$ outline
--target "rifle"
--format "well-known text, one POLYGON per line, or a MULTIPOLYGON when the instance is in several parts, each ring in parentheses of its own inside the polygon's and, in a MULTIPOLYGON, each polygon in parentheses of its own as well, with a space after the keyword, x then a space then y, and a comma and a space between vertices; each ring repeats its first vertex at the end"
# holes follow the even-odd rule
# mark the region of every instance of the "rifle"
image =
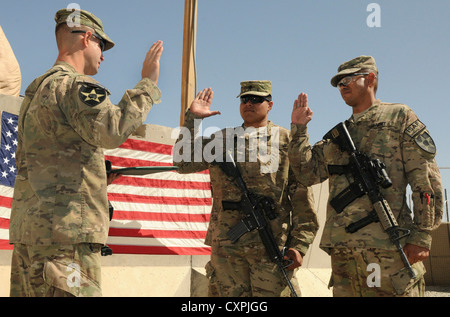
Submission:
MULTIPOLYGON (((225 174, 233 179, 238 187, 243 193, 240 205, 245 212, 245 218, 227 232, 227 235, 234 244, 244 233, 257 229, 263 244, 271 260, 276 263, 283 275, 288 285, 293 296, 298 297, 288 277, 285 269, 292 264, 292 261, 285 261, 283 255, 286 248, 281 252, 276 242, 269 223, 266 218, 271 220, 276 219, 275 206, 272 200, 267 197, 253 194, 249 191, 235 162, 231 154, 227 151, 225 162, 218 163, 225 174)), ((225 204, 228 202, 222 202, 225 204)))
POLYGON ((388 235, 391 242, 396 246, 407 269, 411 278, 416 278, 416 275, 412 268, 400 243, 400 239, 410 234, 410 230, 404 228, 400 228, 394 215, 388 203, 383 196, 379 187, 386 188, 390 187, 392 183, 386 172, 384 163, 377 159, 372 160, 364 153, 359 152, 356 148, 345 124, 341 122, 328 132, 323 138, 328 139, 337 144, 341 150, 349 154, 349 164, 344 166, 334 165, 328 165, 329 174, 340 174, 349 173, 355 181, 330 201, 331 206, 339 213, 349 204, 357 198, 367 194, 374 208, 367 216, 349 225, 345 228, 346 232, 353 233, 366 226, 374 222, 380 222, 384 230, 388 235))
MULTIPOLYGON (((112 255, 113 253, 112 249, 107 245, 106 244, 101 247, 101 255, 104 256, 112 255)), ((108 199, 109 218, 110 222, 112 220, 113 216, 114 208, 109 200, 108 199)), ((112 166, 110 161, 109 160, 105 160, 105 166, 107 174, 111 173, 111 168, 112 166)))

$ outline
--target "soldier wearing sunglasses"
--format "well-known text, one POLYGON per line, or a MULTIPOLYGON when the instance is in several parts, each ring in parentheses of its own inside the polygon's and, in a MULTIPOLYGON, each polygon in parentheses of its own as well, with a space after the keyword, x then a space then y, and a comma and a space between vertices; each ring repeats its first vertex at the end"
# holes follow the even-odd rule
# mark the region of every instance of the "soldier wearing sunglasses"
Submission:
POLYGON ((152 105, 160 102, 161 93, 157 85, 159 74, 159 61, 163 50, 162 41, 155 42, 145 57, 142 72, 142 78, 133 89, 128 90, 118 105, 112 104, 109 98, 110 92, 91 77, 97 73, 104 58, 103 54, 114 46, 114 42, 106 35, 101 20, 91 13, 83 10, 74 11, 63 9, 55 14, 56 27, 55 32, 59 55, 54 66, 43 75, 34 80, 27 89, 20 111, 18 129, 18 144, 16 157, 17 173, 9 227, 10 241, 14 246, 11 269, 10 296, 101 296, 100 252, 107 239, 109 227, 109 210, 106 187, 107 181, 103 148, 116 148, 125 141, 143 122, 152 105))
MULTIPOLYGON (((271 94, 273 84, 269 81, 245 81, 241 84, 240 99, 240 112, 243 122, 241 127, 223 129, 211 137, 202 139, 202 153, 213 142, 224 142, 221 151, 230 151, 235 155, 234 159, 250 192, 273 202, 274 218, 268 220, 280 250, 286 247, 285 259, 292 261, 288 268, 288 275, 297 295, 301 295, 295 273, 314 238, 318 227, 311 190, 296 183, 295 178, 289 167, 287 152, 290 135, 288 130, 275 124, 267 118, 274 105, 271 94), (260 155, 252 161, 249 149, 251 143, 260 145, 266 144, 277 164, 273 170, 264 170, 265 162, 260 155), (235 137, 229 144, 226 140, 230 132, 236 132, 235 137)), ((196 162, 193 144, 193 136, 197 135, 198 122, 210 116, 219 115, 220 111, 210 110, 214 93, 209 87, 198 93, 186 114, 183 129, 191 131, 178 137, 175 149, 186 149, 190 153, 177 158, 174 149, 174 165, 179 166, 178 173, 191 173, 209 170, 213 199, 211 216, 205 243, 211 246, 211 260, 205 267, 209 281, 208 295, 224 297, 251 296, 266 296, 271 297, 290 296, 291 292, 282 273, 270 259, 257 230, 252 230, 243 234, 234 244, 227 233, 244 219, 246 207, 241 204, 242 194, 241 190, 229 176, 213 161, 209 160, 204 156, 196 162)), ((220 152, 216 157, 220 159, 224 157, 224 153, 220 152)))
POLYGON ((443 212, 443 194, 440 173, 435 161, 436 147, 425 125, 409 107, 403 104, 385 103, 376 98, 379 75, 374 58, 370 56, 360 56, 340 65, 337 73, 331 80, 332 86, 337 87, 344 102, 352 108, 352 116, 344 123, 357 150, 373 160, 378 160, 385 166, 385 170, 392 183, 379 188, 397 222, 396 228, 403 228, 404 237, 398 236, 403 251, 415 274, 410 274, 405 261, 378 219, 367 221, 376 207, 367 193, 354 196, 359 189, 350 185, 357 183, 354 177, 357 173, 348 169, 349 153, 341 148, 327 133, 322 141, 317 142, 313 147, 309 144, 306 126, 312 118, 312 112, 308 105, 308 96, 302 92, 295 101, 292 116, 292 140, 289 151, 289 157, 298 180, 306 186, 329 180, 329 201, 325 225, 320 245, 322 249, 331 255, 333 296, 358 297, 383 296, 400 297, 424 296, 424 266, 422 262, 428 257, 431 244, 431 231, 439 226, 443 212), (407 204, 406 191, 408 184, 412 191, 412 212, 407 204), (354 198, 345 201, 341 197, 354 198))

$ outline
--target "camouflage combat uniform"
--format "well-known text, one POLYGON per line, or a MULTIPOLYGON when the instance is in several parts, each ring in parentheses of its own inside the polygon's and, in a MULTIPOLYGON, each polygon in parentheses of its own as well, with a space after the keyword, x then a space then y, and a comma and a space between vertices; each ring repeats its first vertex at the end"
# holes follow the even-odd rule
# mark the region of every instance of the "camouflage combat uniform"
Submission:
POLYGON ((62 296, 71 294, 77 296, 101 296, 100 279, 100 246, 106 243, 109 227, 109 218, 105 161, 103 148, 117 148, 141 125, 152 105, 160 102, 161 92, 149 78, 142 79, 132 90, 128 90, 117 106, 110 103, 108 91, 89 76, 79 74, 72 66, 64 62, 56 62, 54 66, 42 76, 34 80, 27 89, 20 111, 16 161, 17 169, 10 223, 10 243, 14 244, 11 278, 11 296, 62 296))
MULTIPOLYGON (((174 164, 178 166, 180 173, 190 173, 209 170, 213 199, 210 221, 205 242, 212 247, 211 261, 205 266, 209 280, 209 296, 289 296, 290 292, 281 273, 269 258, 256 230, 246 232, 234 245, 227 236, 227 232, 245 216, 243 210, 230 210, 223 206, 223 201, 240 202, 243 194, 233 181, 229 179, 217 164, 207 162, 203 154, 201 161, 195 162, 193 142, 191 138, 184 137, 180 134, 174 152, 183 144, 188 144, 190 162, 186 160, 177 162, 174 157, 174 164)), ((271 228, 280 248, 285 246, 296 249, 303 255, 307 252, 308 246, 313 240, 318 227, 311 190, 296 183, 294 175, 290 170, 287 154, 290 135, 288 130, 278 126, 269 121, 268 125, 257 132, 246 129, 247 134, 237 133, 238 137, 234 139, 233 148, 236 163, 250 192, 272 198, 276 205, 278 217, 271 221, 271 228), (272 164, 259 156, 256 161, 249 158, 249 140, 261 142, 259 138, 267 132, 267 148, 271 149, 272 144, 279 146, 278 164, 274 170, 263 172, 265 164, 272 164), (238 160, 239 155, 245 155, 245 160, 238 160)), ((225 152, 227 133, 244 130, 243 126, 235 129, 224 129, 214 134, 212 138, 203 138, 201 147, 202 151, 214 140, 221 140, 225 152)), ((199 127, 194 120, 202 120, 187 110, 183 128, 189 129, 191 137, 198 133, 193 126, 199 127)), ((287 271, 299 296, 300 291, 293 271, 287 271)), ((216 157, 224 157, 221 151, 216 157)))
MULTIPOLYGON (((394 185, 381 191, 388 202, 400 226, 411 230, 410 235, 401 240, 402 246, 409 243, 431 249, 431 231, 439 225, 442 215, 442 188, 439 171, 434 158, 436 150, 425 126, 408 106, 401 104, 384 103, 377 100, 371 107, 361 114, 357 121, 352 117, 347 122, 347 128, 358 150, 369 155, 373 159, 378 159, 385 163, 387 172, 394 185), (406 186, 410 184, 414 206, 414 221, 406 201, 406 186)), ((340 213, 336 212, 328 202, 326 222, 321 240, 320 247, 332 256, 332 264, 335 296, 423 296, 424 286, 423 274, 425 270, 422 261, 412 265, 418 277, 413 281, 405 271, 403 263, 398 252, 379 223, 373 223, 351 234, 345 231, 346 226, 366 216, 373 208, 368 196, 364 195, 351 203, 340 213), (381 274, 381 286, 369 288, 366 282, 371 272, 366 269, 370 263, 380 264, 381 274)), ((323 140, 310 147, 306 125, 292 124, 292 140, 289 150, 289 157, 297 179, 305 185, 310 185, 329 180, 329 201, 350 185, 346 175, 329 174, 328 165, 348 165, 348 154, 341 151, 337 145, 329 140, 323 140)))

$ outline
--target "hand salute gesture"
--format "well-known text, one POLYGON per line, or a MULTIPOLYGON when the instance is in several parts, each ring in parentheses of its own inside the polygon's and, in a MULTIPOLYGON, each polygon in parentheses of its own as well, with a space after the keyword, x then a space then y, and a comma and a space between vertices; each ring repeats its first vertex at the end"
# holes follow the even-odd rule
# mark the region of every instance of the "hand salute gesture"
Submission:
POLYGON ((205 88, 204 90, 199 92, 189 108, 192 113, 202 118, 204 118, 215 115, 220 114, 220 112, 218 111, 211 111, 210 109, 213 98, 214 93, 211 88, 205 88))
POLYGON ((147 77, 151 80, 156 84, 158 83, 160 68, 160 60, 163 50, 163 41, 156 41, 152 46, 147 53, 144 61, 141 74, 143 78, 147 77))
POLYGON ((303 93, 302 92, 294 102, 293 110, 292 112, 291 119, 292 123, 297 124, 305 124, 305 125, 310 121, 311 121, 313 113, 311 109, 308 106, 308 98, 307 94, 303 93))

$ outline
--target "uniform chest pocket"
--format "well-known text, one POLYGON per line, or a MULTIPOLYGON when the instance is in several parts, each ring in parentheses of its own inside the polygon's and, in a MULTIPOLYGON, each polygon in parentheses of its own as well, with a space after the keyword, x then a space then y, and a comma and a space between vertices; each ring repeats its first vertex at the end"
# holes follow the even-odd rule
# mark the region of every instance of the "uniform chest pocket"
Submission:
POLYGON ((369 131, 367 135, 361 140, 360 149, 363 152, 373 154, 370 156, 380 156, 384 158, 392 157, 393 153, 398 150, 399 146, 399 142, 400 132, 398 128, 392 125, 387 122, 379 122, 368 127, 367 131, 369 131))

